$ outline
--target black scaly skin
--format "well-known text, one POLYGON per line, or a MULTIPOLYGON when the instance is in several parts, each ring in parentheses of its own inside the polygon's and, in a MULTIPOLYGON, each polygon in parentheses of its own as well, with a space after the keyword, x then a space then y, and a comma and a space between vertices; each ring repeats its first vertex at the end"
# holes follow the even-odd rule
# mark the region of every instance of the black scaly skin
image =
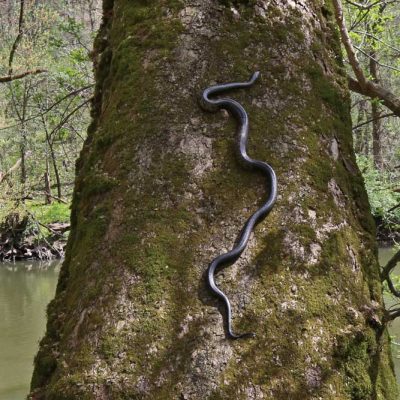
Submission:
POLYGON ((255 225, 268 215, 272 208, 276 200, 277 192, 277 181, 275 172, 270 165, 265 162, 250 158, 247 154, 246 148, 248 136, 249 124, 248 116, 241 104, 234 100, 226 98, 210 99, 211 96, 230 90, 240 88, 247 88, 253 85, 259 76, 260 72, 255 72, 248 82, 238 83, 230 83, 212 86, 204 90, 201 100, 201 107, 207 111, 215 112, 220 109, 225 109, 231 113, 239 122, 238 137, 238 144, 240 156, 244 163, 261 171, 267 177, 269 192, 269 196, 265 202, 246 222, 234 247, 228 252, 218 256, 210 263, 207 273, 207 281, 211 292, 224 303, 226 310, 226 316, 227 336, 231 339, 236 339, 250 337, 255 337, 254 333, 235 334, 232 329, 232 312, 230 303, 227 297, 217 286, 215 282, 215 274, 217 269, 223 265, 232 264, 237 260, 245 249, 252 231, 255 225))

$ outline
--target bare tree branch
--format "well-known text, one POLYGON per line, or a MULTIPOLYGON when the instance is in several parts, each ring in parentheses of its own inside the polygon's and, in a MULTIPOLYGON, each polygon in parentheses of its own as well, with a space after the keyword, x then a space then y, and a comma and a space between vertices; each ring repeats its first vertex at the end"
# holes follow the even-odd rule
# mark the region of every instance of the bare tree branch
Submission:
POLYGON ((400 116, 400 99, 388 90, 370 81, 368 81, 366 86, 362 87, 360 83, 356 80, 348 76, 349 89, 353 91, 371 98, 376 98, 382 101, 383 104, 393 112, 396 116, 400 116))
POLYGON ((356 27, 360 25, 363 20, 367 17, 370 11, 371 10, 367 10, 365 11, 361 9, 360 8, 357 16, 350 26, 350 31, 353 31, 356 27))
POLYGON ((400 291, 397 290, 394 285, 390 277, 390 274, 400 260, 400 250, 396 252, 396 253, 387 263, 383 268, 381 272, 381 278, 382 282, 385 281, 387 282, 390 292, 395 296, 399 298, 400 298, 400 291))
POLYGON ((392 310, 386 311, 384 321, 387 322, 391 321, 395 319, 400 316, 400 309, 396 309, 392 310))
POLYGON ((358 31, 356 30, 352 32, 367 36, 381 43, 385 46, 395 51, 396 52, 400 53, 400 48, 398 48, 386 42, 374 35, 368 32, 364 31, 358 31))
POLYGON ((385 68, 387 68, 393 70, 397 72, 400 72, 400 69, 397 68, 386 64, 384 64, 380 62, 375 58, 373 57, 362 49, 354 45, 354 49, 355 48, 361 52, 364 55, 375 62, 377 64, 385 68))
POLYGON ((335 15, 339 28, 342 41, 347 53, 349 60, 350 64, 359 83, 362 87, 366 86, 367 82, 359 62, 357 58, 356 53, 352 44, 345 22, 342 5, 340 0, 333 0, 335 11, 335 15))
POLYGON ((387 211, 389 213, 395 210, 400 207, 400 203, 391 208, 387 211))
POLYGON ((36 69, 34 70, 29 70, 22 73, 12 75, 0 76, 0 83, 10 82, 16 80, 21 79, 29 75, 34 75, 42 73, 48 72, 47 70, 43 69, 36 69))
MULTIPOLYGON (((45 109, 45 110, 30 117, 25 120, 25 122, 26 122, 39 118, 43 115, 47 114, 49 112, 55 107, 68 98, 72 96, 76 96, 83 91, 93 87, 94 85, 95 84, 90 84, 86 86, 72 91, 68 93, 63 97, 55 102, 50 106, 45 109)), ((21 125, 21 122, 18 122, 18 123, 0 128, 0 131, 16 127, 17 126, 21 125)))
POLYGON ((18 32, 11 49, 8 62, 9 70, 9 75, 12 75, 13 68, 12 66, 16 50, 17 50, 18 45, 22 38, 23 34, 24 14, 24 10, 25 0, 20 0, 20 11, 19 15, 18 32))
POLYGON ((38 69, 30 70, 17 74, 13 74, 13 63, 16 51, 24 33, 23 29, 24 25, 24 14, 25 0, 20 0, 20 8, 18 26, 18 33, 12 45, 9 56, 8 63, 8 75, 0 77, 0 83, 10 82, 16 80, 21 79, 29 75, 34 75, 46 72, 48 71, 44 69, 38 69))
POLYGON ((363 4, 353 1, 349 0, 345 0, 346 2, 347 3, 352 5, 360 9, 365 10, 369 10, 375 6, 382 4, 390 4, 398 2, 398 0, 390 0, 392 1, 384 0, 378 0, 372 3, 368 4, 363 4))
POLYGON ((64 204, 68 204, 68 202, 64 200, 63 199, 53 195, 49 194, 48 193, 49 197, 50 197, 64 204))
POLYGON ((341 0, 333 0, 333 4, 335 9, 335 16, 339 27, 341 38, 347 54, 351 66, 356 78, 348 77, 350 90, 369 97, 378 99, 396 115, 400 117, 400 99, 389 90, 367 79, 364 74, 358 60, 348 32, 346 27, 343 12, 341 0))
POLYGON ((62 119, 52 130, 49 134, 50 139, 51 138, 55 132, 56 132, 63 127, 63 126, 69 119, 72 116, 79 110, 93 100, 93 97, 91 97, 87 99, 86 100, 76 107, 69 113, 64 117, 62 119))
POLYGON ((361 127, 377 120, 379 120, 388 117, 396 115, 393 113, 386 113, 388 114, 383 114, 379 116, 380 117, 374 119, 370 119, 361 123, 358 124, 353 127, 352 129, 355 130, 361 127))
MULTIPOLYGON (((19 158, 14 164, 13 166, 8 169, 5 173, 0 172, 0 184, 10 175, 15 171, 18 169, 21 164, 22 160, 22 158, 19 158)), ((32 154, 31 152, 27 152, 25 155, 25 158, 27 158, 32 154)))

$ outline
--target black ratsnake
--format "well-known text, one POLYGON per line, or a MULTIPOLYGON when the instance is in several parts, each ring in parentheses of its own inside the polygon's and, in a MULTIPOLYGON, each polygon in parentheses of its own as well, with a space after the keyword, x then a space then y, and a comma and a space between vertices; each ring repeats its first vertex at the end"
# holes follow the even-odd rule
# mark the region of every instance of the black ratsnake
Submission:
POLYGON ((238 83, 230 83, 212 86, 204 90, 200 103, 203 109, 207 111, 215 112, 220 109, 225 109, 231 113, 239 122, 238 137, 238 144, 241 159, 247 165, 257 169, 264 173, 268 181, 269 189, 269 196, 263 205, 248 219, 243 228, 238 239, 230 251, 218 256, 210 263, 207 273, 207 281, 210 289, 215 296, 222 300, 226 309, 226 318, 227 336, 231 339, 236 339, 248 337, 255 337, 254 333, 235 334, 232 329, 232 314, 230 302, 226 295, 218 288, 215 282, 215 274, 217 269, 223 265, 232 264, 237 260, 245 249, 254 226, 270 212, 276 200, 277 192, 277 181, 275 173, 271 166, 265 162, 250 158, 247 154, 246 148, 248 136, 249 124, 248 116, 245 110, 241 104, 234 100, 226 98, 210 99, 210 96, 234 89, 241 88, 247 88, 253 85, 259 76, 260 72, 255 72, 248 82, 238 83))

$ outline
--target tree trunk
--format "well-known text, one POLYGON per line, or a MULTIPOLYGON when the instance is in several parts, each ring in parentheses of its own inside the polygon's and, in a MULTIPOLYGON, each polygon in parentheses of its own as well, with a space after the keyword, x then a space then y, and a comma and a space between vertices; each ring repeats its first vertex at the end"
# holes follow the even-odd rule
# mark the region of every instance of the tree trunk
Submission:
POLYGON ((62 186, 58 168, 57 164, 56 157, 53 145, 54 144, 49 141, 49 145, 52 163, 54 172, 55 180, 56 180, 57 192, 58 199, 61 199, 62 197, 62 186))
MULTIPOLYGON (((57 164, 56 153, 55 154, 54 143, 54 138, 51 133, 50 134, 47 128, 46 123, 42 114, 42 120, 46 136, 46 140, 50 154, 52 164, 55 178, 56 182, 57 193, 58 199, 62 199, 62 186, 59 171, 57 164)), ((60 200, 57 201, 60 202, 60 200)))
POLYGON ((52 203, 51 183, 50 179, 49 164, 47 156, 47 153, 46 156, 46 168, 44 176, 45 192, 45 204, 47 204, 47 205, 52 203))
MULTIPOLYGON (((374 163, 375 167, 379 170, 383 170, 383 163, 381 138, 382 134, 382 120, 379 118, 381 114, 378 99, 371 99, 371 108, 372 130, 372 151, 374 163)), ((370 73, 372 78, 375 83, 379 83, 378 69, 378 65, 376 61, 377 55, 375 51, 371 51, 370 54, 371 58, 369 64, 370 73)))
POLYGON ((20 149, 20 157, 21 161, 20 168, 21 166, 20 177, 20 182, 24 188, 24 186, 27 178, 26 167, 26 156, 25 158, 26 152, 26 146, 25 136, 23 136, 23 142, 21 142, 20 149))
POLYGON ((321 1, 235 1, 196 0, 132 2, 124 0, 104 0, 104 20, 95 44, 97 83, 92 125, 79 161, 71 216, 72 229, 55 299, 49 307, 47 333, 40 346, 32 382, 32 399, 183 399, 396 399, 396 388, 386 331, 382 323, 382 297, 374 226, 362 180, 353 153, 348 89, 330 2, 321 8, 321 1), (235 328, 237 332, 256 331, 256 339, 226 340, 220 305, 205 286, 204 274, 210 261, 232 246, 246 219, 265 199, 265 179, 236 162, 235 122, 227 113, 207 114, 198 107, 198 93, 212 83, 247 80, 255 70, 260 70, 263 78, 251 88, 230 94, 247 108, 250 119, 249 153, 253 158, 269 162, 277 172, 280 193, 274 211, 257 227, 244 254, 234 266, 225 269, 217 281, 232 301, 235 328))
MULTIPOLYGON (((369 152, 369 139, 368 141, 370 135, 369 130, 369 125, 367 124, 356 129, 353 136, 355 140, 354 146, 356 154, 360 154, 368 156, 369 152)), ((357 120, 355 125, 358 125, 365 121, 369 119, 369 116, 367 110, 367 100, 363 99, 359 101, 358 108, 357 120)))
POLYGON ((381 139, 382 133, 382 122, 380 118, 381 113, 379 107, 375 99, 371 101, 371 113, 372 121, 372 150, 374 163, 375 167, 379 170, 383 170, 384 168, 383 164, 381 139))

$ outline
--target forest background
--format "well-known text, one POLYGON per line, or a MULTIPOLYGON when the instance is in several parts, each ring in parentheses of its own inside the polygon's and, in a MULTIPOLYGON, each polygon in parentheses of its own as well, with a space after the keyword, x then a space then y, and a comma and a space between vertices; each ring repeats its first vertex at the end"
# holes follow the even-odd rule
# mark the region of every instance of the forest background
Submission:
POLYGON ((46 258, 63 255, 64 240, 56 247, 51 237, 55 234, 58 239, 65 239, 64 232, 68 232, 69 210, 75 174, 75 161, 85 140, 87 127, 90 120, 90 102, 93 96, 94 84, 91 56, 93 41, 101 19, 101 2, 97 0, 81 1, 8 1, 0 3, 0 38, 2 45, 0 49, 0 181, 1 188, 0 211, 3 232, 1 258, 8 259, 36 256, 46 258))

